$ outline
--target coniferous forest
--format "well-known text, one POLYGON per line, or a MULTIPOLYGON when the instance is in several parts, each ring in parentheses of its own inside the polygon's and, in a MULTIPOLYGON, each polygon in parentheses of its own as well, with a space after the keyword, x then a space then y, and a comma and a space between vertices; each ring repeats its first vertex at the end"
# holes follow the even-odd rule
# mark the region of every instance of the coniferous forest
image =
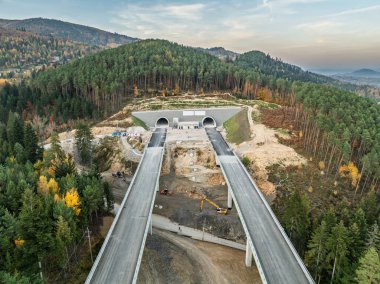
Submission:
POLYGON ((280 104, 293 121, 294 130, 299 131, 303 150, 320 163, 327 176, 348 178, 352 199, 329 206, 322 215, 316 215, 306 194, 297 190, 290 196, 280 220, 317 283, 379 283, 380 223, 379 189, 380 183, 380 106, 374 101, 331 86, 317 78, 312 83, 304 82, 305 74, 293 67, 298 76, 286 77, 279 71, 267 66, 265 72, 249 64, 250 57, 258 56, 250 53, 234 62, 225 63, 206 53, 163 40, 145 40, 96 53, 56 68, 37 73, 35 77, 16 86, 7 84, 0 90, 0 227, 1 237, 0 282, 22 277, 36 278, 39 262, 53 270, 58 267, 65 269, 68 255, 83 233, 83 228, 92 222, 92 215, 98 212, 105 212, 113 206, 107 185, 103 184, 95 172, 78 174, 73 164, 72 158, 64 154, 58 143, 57 136, 53 135, 51 148, 43 152, 38 145, 38 135, 29 122, 38 118, 46 124, 53 121, 58 125, 70 120, 99 118, 109 115, 133 98, 161 95, 179 97, 184 93, 198 94, 215 91, 229 92, 237 97, 248 100, 257 99, 280 104))

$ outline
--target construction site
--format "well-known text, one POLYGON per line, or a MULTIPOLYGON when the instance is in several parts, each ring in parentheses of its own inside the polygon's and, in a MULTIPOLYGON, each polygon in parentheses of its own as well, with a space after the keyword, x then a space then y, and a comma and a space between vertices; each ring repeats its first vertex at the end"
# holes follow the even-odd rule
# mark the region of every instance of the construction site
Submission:
MULTIPOLYGON (((247 237, 236 206, 229 206, 228 185, 219 164, 218 158, 206 131, 209 127, 215 129, 223 135, 237 155, 250 158, 250 167, 255 169, 253 176, 269 202, 275 198, 275 186, 267 180, 266 167, 277 163, 304 164, 304 159, 296 154, 293 149, 280 144, 275 137, 279 133, 253 120, 255 114, 259 115, 259 110, 253 106, 233 107, 230 117, 226 116, 225 109, 221 111, 222 120, 215 112, 211 114, 201 110, 186 111, 181 110, 171 116, 161 111, 156 112, 159 116, 147 123, 144 127, 136 126, 121 128, 115 125, 128 125, 131 120, 131 112, 127 110, 128 115, 118 114, 93 128, 93 133, 96 139, 95 161, 100 165, 103 179, 111 185, 115 201, 115 214, 117 214, 142 156, 152 134, 150 129, 165 128, 166 134, 163 158, 157 193, 155 197, 152 215, 153 233, 147 235, 137 279, 137 283, 261 283, 260 271, 251 259, 252 265, 247 267, 246 251, 247 237), (229 137, 230 131, 224 122, 231 117, 232 122, 239 125, 239 132, 246 133, 244 140, 235 142, 229 137), (124 130, 127 135, 111 135, 124 130), (275 155, 277 150, 283 155, 275 155)), ((72 144, 73 133, 61 134, 61 143, 64 149, 75 156, 75 148, 72 144)), ((101 236, 105 239, 113 221, 113 217, 104 217, 100 229, 101 236)))

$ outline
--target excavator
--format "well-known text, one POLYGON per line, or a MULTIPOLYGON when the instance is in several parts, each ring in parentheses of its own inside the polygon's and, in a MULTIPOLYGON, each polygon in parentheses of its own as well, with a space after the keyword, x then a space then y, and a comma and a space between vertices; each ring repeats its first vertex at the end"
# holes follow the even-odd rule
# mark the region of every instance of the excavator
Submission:
POLYGON ((204 201, 206 201, 216 208, 218 214, 226 215, 228 211, 226 208, 223 208, 219 206, 215 203, 206 197, 204 195, 202 198, 201 196, 200 210, 202 211, 204 205, 204 201))

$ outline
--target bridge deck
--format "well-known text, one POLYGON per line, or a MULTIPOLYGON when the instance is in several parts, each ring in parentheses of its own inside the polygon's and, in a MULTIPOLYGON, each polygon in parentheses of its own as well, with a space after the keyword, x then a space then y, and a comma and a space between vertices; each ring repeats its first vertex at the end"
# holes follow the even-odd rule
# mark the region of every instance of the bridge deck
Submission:
POLYGON ((107 237, 88 277, 86 283, 133 283, 137 277, 142 254, 144 248, 147 231, 150 225, 151 215, 161 167, 163 151, 163 145, 166 133, 164 129, 157 129, 153 134, 135 175, 121 206, 120 211, 115 219, 107 237))
POLYGON ((228 146, 219 132, 214 129, 206 129, 207 133, 216 152, 222 169, 233 195, 234 200, 242 222, 247 234, 247 240, 251 245, 256 253, 255 257, 257 264, 261 270, 261 276, 264 283, 314 283, 314 282, 297 253, 294 249, 279 223, 257 187, 248 174, 244 167, 228 146))

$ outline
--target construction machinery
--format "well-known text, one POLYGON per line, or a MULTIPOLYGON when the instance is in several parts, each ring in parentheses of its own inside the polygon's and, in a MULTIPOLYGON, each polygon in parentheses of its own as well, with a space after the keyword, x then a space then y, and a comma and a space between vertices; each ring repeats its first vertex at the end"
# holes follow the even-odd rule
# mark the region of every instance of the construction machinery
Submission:
POLYGON ((173 194, 173 192, 168 190, 169 189, 165 188, 160 190, 160 195, 165 195, 172 196, 173 194))
POLYGON ((206 197, 204 195, 202 198, 201 196, 200 208, 201 212, 203 210, 204 202, 205 201, 206 201, 216 208, 218 214, 226 215, 228 211, 227 209, 219 206, 215 203, 206 197))

